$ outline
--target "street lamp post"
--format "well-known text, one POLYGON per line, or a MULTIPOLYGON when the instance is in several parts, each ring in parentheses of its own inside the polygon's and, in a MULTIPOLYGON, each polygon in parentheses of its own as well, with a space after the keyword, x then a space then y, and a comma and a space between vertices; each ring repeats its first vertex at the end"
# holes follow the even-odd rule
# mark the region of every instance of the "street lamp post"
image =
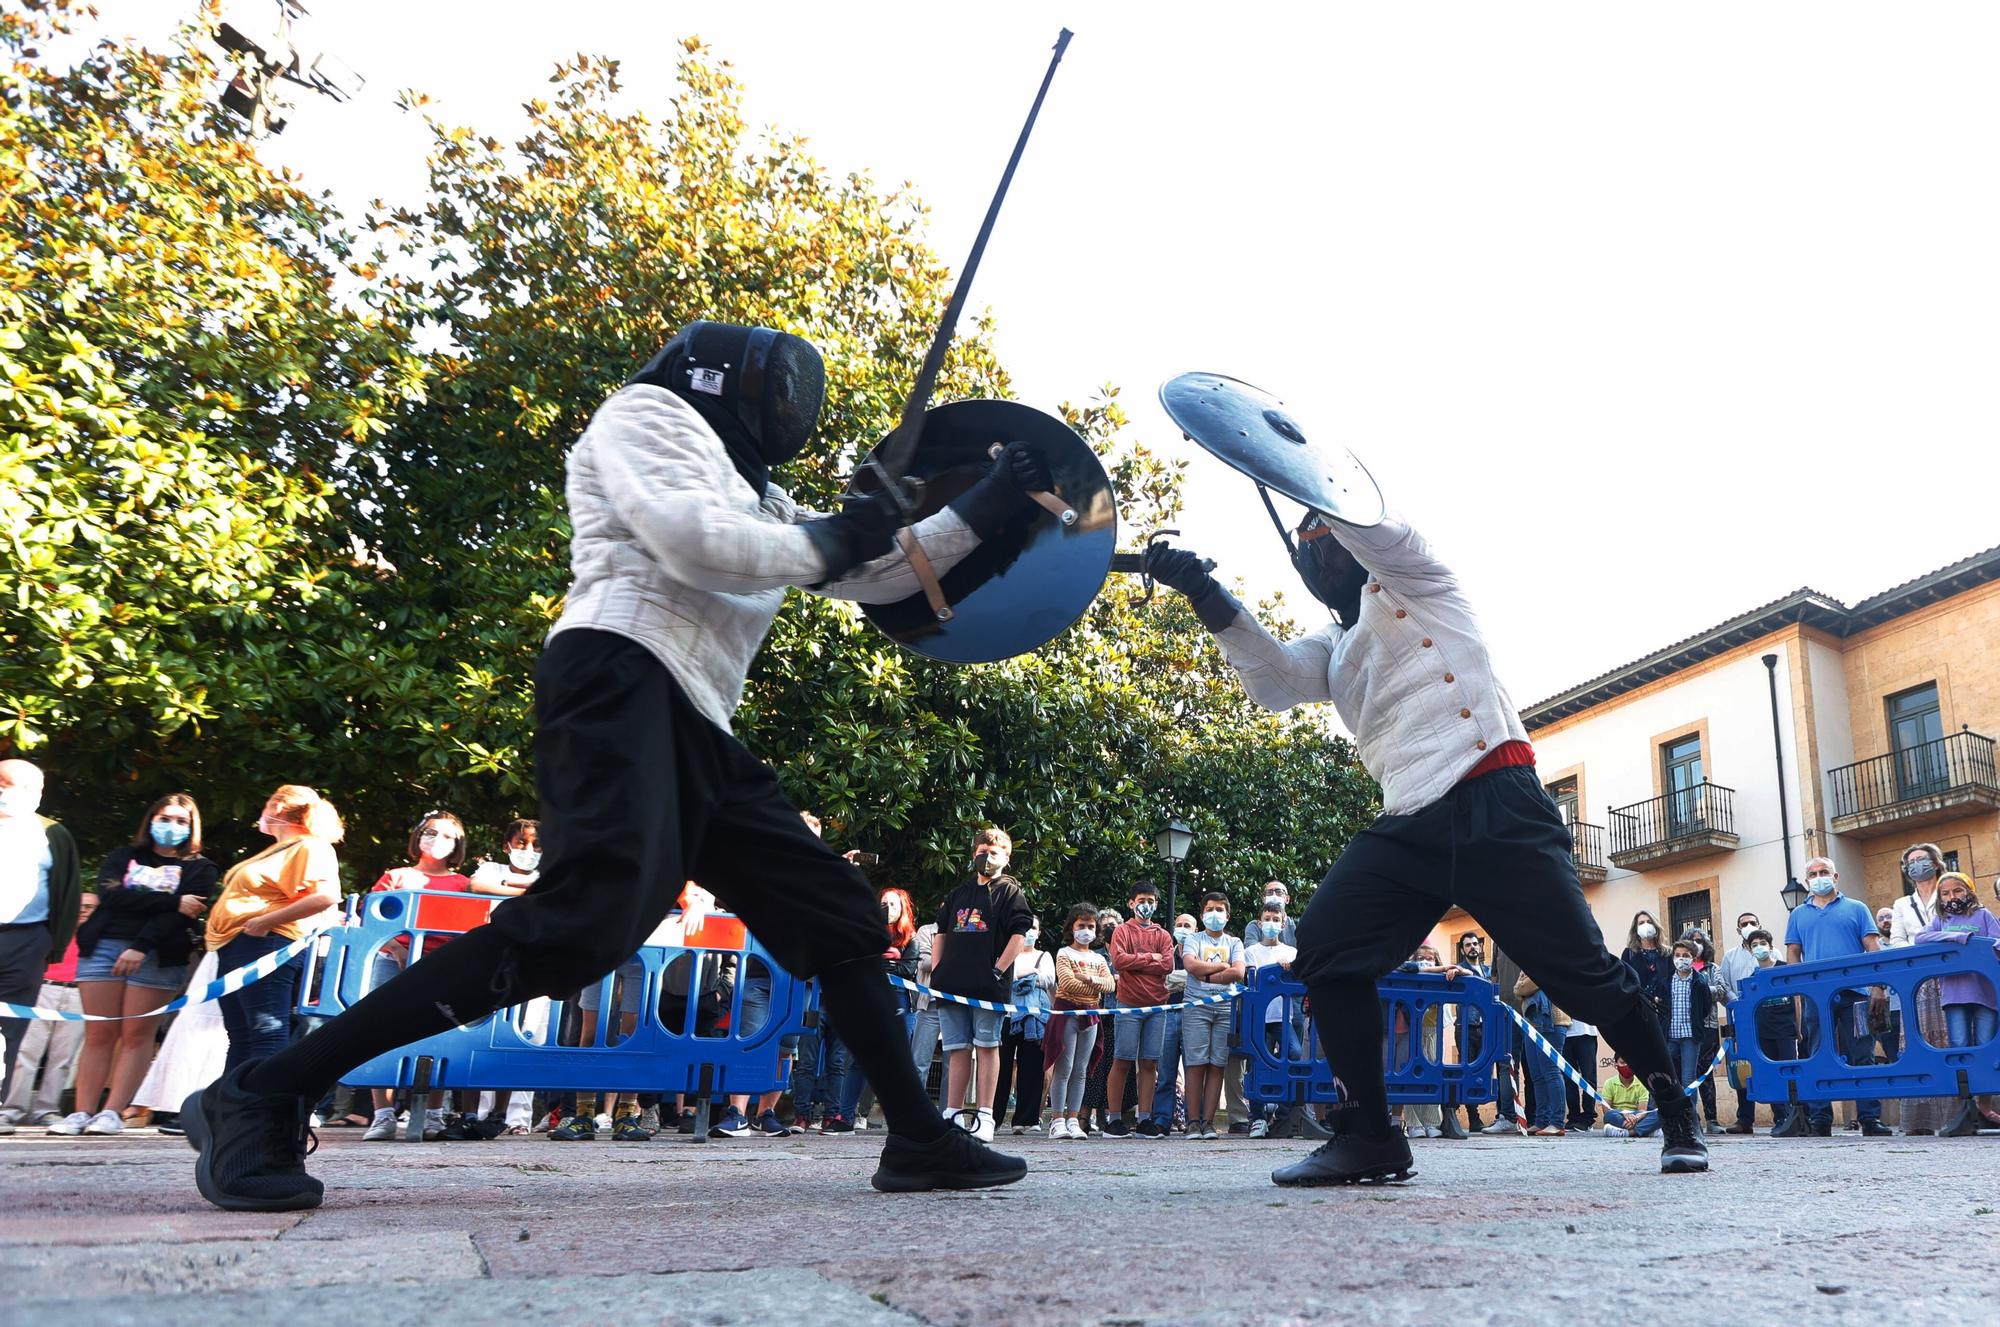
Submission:
POLYGON ((1177 886, 1178 866, 1188 855, 1194 836, 1190 827, 1178 818, 1172 818, 1156 832, 1155 840, 1157 857, 1168 865, 1170 873, 1168 927, 1172 927, 1178 915, 1177 898, 1177 886))

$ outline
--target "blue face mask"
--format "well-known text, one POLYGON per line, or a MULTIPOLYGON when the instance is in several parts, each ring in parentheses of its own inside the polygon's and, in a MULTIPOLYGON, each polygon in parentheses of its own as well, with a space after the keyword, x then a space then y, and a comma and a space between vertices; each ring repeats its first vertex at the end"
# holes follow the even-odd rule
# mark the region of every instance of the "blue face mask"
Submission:
POLYGON ((1175 927, 1174 934, 1178 942, 1184 943, 1195 934, 1194 928, 1186 927, 1175 927))
POLYGON ((1834 879, 1830 876, 1817 876, 1808 878, 1806 882, 1808 888, 1814 895, 1823 897, 1833 892, 1837 887, 1834 879))
POLYGON ((1218 933, 1222 931, 1226 924, 1227 917, 1225 913, 1217 912, 1208 912, 1203 915, 1203 923, 1207 930, 1218 933))
POLYGON ((189 826, 175 822, 156 818, 150 824, 150 834, 155 843, 165 847, 178 847, 187 841, 192 834, 189 826))
POLYGON ((1283 931, 1283 926, 1281 922, 1264 921, 1262 925, 1262 936, 1268 942, 1275 942, 1281 939, 1283 931))

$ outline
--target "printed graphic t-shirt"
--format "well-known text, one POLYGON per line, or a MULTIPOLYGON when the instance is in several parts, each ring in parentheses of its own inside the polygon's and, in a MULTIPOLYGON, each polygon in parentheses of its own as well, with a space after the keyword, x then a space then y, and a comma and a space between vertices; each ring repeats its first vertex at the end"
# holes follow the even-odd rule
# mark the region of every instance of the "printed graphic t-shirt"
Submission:
MULTIPOLYGON (((1199 931, 1185 942, 1181 951, 1184 958, 1194 958, 1204 962, 1234 965, 1243 961, 1245 954, 1241 940, 1227 934, 1211 934, 1204 930, 1199 931)), ((1191 970, 1186 977, 1185 995, 1188 999, 1221 994, 1229 989, 1228 984, 1198 979, 1191 970)))
POLYGON ((933 966, 930 985, 941 991, 973 998, 1000 1001, 1006 997, 1003 984, 994 980, 992 972, 1007 941, 1013 935, 1026 935, 1034 919, 1020 886, 1005 874, 985 884, 975 877, 949 894, 937 913, 938 936, 944 940, 942 961, 933 966))

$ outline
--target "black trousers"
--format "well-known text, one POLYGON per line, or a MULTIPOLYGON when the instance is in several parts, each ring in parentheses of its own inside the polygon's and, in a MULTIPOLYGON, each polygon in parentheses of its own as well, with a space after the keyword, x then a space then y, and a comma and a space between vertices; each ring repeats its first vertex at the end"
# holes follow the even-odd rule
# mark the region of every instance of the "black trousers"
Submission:
POLYGON ((807 829, 768 766, 696 710, 663 664, 636 642, 612 633, 578 630, 560 633, 546 646, 536 673, 536 766, 544 856, 540 877, 525 894, 494 909, 490 929, 512 940, 514 995, 565 995, 603 976, 635 953, 674 906, 686 882, 695 879, 741 920, 789 973, 806 979, 837 963, 882 953, 880 910, 863 876, 807 829))
MULTIPOLYGON (((1313 896, 1298 926, 1298 956, 1292 972, 1310 988, 1372 983, 1404 961, 1453 904, 1467 911, 1562 1010, 1593 1024, 1642 1077, 1673 1073, 1662 1032, 1634 972, 1606 950, 1599 927, 1586 904, 1572 859, 1570 835, 1532 767, 1511 767, 1460 783, 1432 804, 1408 815, 1383 815, 1353 839, 1313 896)), ((1380 1054, 1331 1067, 1345 1081, 1383 1074, 1380 1054)), ((1327 1016, 1322 1000, 1314 994, 1315 1016, 1327 1016)))
MULTIPOLYGON (((0 926, 0 1002, 33 1006, 37 1002, 45 972, 50 962, 52 932, 45 921, 0 926)), ((4 1043, 4 1062, 0 1062, 0 1096, 10 1089, 12 1074, 29 1026, 30 1019, 0 1018, 0 1043, 4 1043)))
POLYGON ((1012 1028, 1004 1028, 999 1049, 999 1067, 994 1103, 996 1122, 1003 1116, 1011 1084, 1015 1102, 1013 1123, 1019 1127, 1039 1123, 1044 1084, 1043 1044, 1040 1040, 1026 1040, 1012 1028))
MULTIPOLYGON (((1564 1048, 1565 1059, 1594 1087, 1598 1081, 1598 1042, 1595 1036, 1572 1036, 1565 1039, 1564 1048)), ((1565 1076, 1564 1084, 1567 1103, 1566 1122, 1569 1127, 1589 1128, 1594 1123, 1598 1107, 1596 1100, 1588 1096, 1572 1081, 1565 1076)))

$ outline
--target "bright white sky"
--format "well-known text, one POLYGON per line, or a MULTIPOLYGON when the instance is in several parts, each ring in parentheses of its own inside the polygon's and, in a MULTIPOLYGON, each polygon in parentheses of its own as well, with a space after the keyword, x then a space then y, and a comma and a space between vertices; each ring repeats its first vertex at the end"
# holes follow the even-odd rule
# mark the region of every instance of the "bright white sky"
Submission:
MULTIPOLYGON (((398 87, 428 91, 451 119, 509 138, 555 60, 580 51, 617 55, 634 98, 665 106, 680 35, 701 34, 738 68, 753 119, 808 133, 825 164, 916 184, 934 208, 933 244, 954 265, 962 262, 1060 27, 1076 31, 975 286, 1024 401, 1049 408, 1116 382, 1143 438, 1192 462, 1186 538, 1258 593, 1297 588, 1252 487, 1179 440, 1153 396, 1160 380, 1192 367, 1232 373, 1285 396, 1309 433, 1346 442, 1470 584, 1513 698, 1523 706, 1806 583, 1850 602, 1999 542, 1995 367, 2000 361, 1999 7, 1975 3, 1178 5, 1153 4, 650 4, 315 0, 304 32, 371 80, 353 105, 307 99, 268 153, 358 208, 374 196, 415 202, 424 185, 422 125, 392 108, 398 87)), ((181 6, 160 0, 98 0, 110 27, 155 36, 181 6)))

